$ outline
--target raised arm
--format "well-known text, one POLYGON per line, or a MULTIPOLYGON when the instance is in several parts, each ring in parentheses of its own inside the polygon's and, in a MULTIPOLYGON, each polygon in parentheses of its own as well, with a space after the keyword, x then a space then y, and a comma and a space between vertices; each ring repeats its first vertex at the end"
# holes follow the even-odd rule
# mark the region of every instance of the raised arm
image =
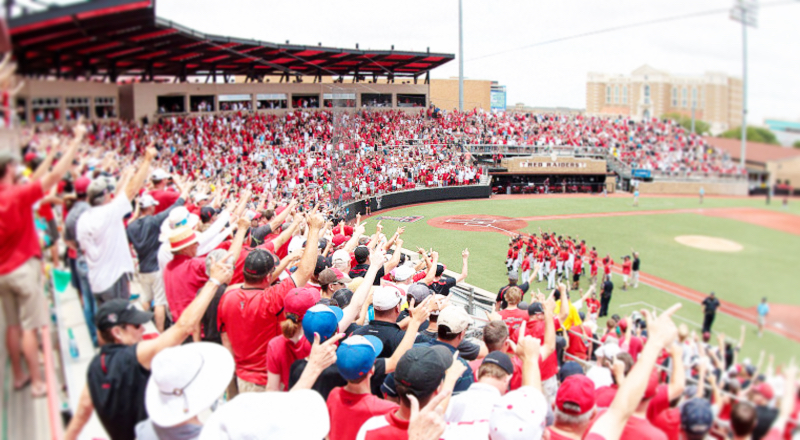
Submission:
POLYGON ((398 238, 396 241, 396 247, 391 259, 383 265, 385 273, 389 273, 396 268, 399 264, 402 254, 402 250, 403 240, 398 238))
POLYGON ((319 240, 319 234, 321 229, 325 224, 325 220, 317 211, 316 206, 309 214, 307 221, 308 227, 308 234, 305 249, 299 265, 297 269, 291 276, 296 286, 301 287, 306 285, 313 272, 319 252, 317 244, 319 240))
POLYGON ((51 171, 45 174, 41 179, 42 191, 45 193, 49 192, 52 187, 71 169, 73 161, 86 132, 86 128, 81 122, 73 128, 74 137, 71 141, 66 152, 58 161, 51 171))
MULTIPOLYGON (((672 374, 670 378, 668 389, 668 398, 671 401, 681 396, 685 388, 686 378, 685 369, 683 363, 683 351, 680 345, 676 344, 672 344, 669 348, 670 355, 672 359, 673 365, 672 374)), ((702 383, 701 381, 697 387, 702 388, 702 383)))
MULTIPOLYGON (((209 279, 194 299, 183 312, 177 322, 163 333, 154 339, 143 341, 137 344, 136 349, 137 359, 144 368, 149 370, 153 357, 162 350, 180 344, 190 335, 197 332, 197 329, 204 314, 215 294, 219 285, 229 283, 232 275, 232 266, 224 264, 232 254, 228 253, 225 257, 219 260, 211 269, 211 274, 209 279)), ((240 231, 237 236, 244 233, 240 231)))
POLYGON ((462 251, 462 270, 460 274, 456 278, 456 283, 463 282, 467 278, 468 274, 468 266, 469 252, 467 248, 462 251))
POLYGON ((415 307, 412 298, 412 303, 409 308, 410 319, 404 336, 397 348, 392 355, 386 362, 385 369, 387 374, 394 371, 399 360, 406 352, 412 348, 417 337, 420 326, 427 320, 430 315, 430 310, 429 305, 433 297, 429 296, 415 307))
POLYGON ((368 296, 376 276, 380 268, 380 262, 384 257, 384 252, 381 250, 374 250, 369 254, 370 264, 369 269, 364 276, 364 279, 355 292, 349 305, 343 310, 343 317, 339 323, 339 327, 340 331, 344 331, 356 318, 361 310, 368 296))
POLYGON ((522 372, 522 386, 531 386, 542 392, 542 387, 541 376, 539 368, 539 362, 541 355, 541 346, 539 340, 531 336, 523 336, 521 333, 516 349, 516 355, 523 361, 522 372))
POLYGON ((676 304, 666 311, 660 316, 654 319, 646 310, 642 312, 647 318, 649 333, 649 338, 632 369, 624 382, 620 387, 608 411, 602 415, 588 432, 601 437, 605 440, 619 440, 627 421, 635 411, 643 396, 658 357, 662 349, 672 343, 677 336, 677 329, 670 317, 680 308, 681 304, 676 304))
POLYGON ((151 141, 146 150, 145 157, 134 175, 125 187, 125 194, 128 200, 133 200, 134 198, 143 186, 150 172, 150 165, 154 158, 157 156, 158 152, 153 146, 154 145, 151 141))
POLYGON ((268 223, 272 231, 276 231, 286 220, 291 212, 293 211, 297 204, 297 201, 293 199, 285 209, 279 214, 274 216, 274 218, 268 223))

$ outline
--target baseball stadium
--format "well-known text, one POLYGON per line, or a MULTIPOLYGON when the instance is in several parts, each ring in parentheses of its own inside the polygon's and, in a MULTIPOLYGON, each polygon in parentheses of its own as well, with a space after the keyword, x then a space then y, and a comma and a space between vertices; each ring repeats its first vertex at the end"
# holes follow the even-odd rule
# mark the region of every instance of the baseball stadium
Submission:
MULTIPOLYGON (((746 80, 717 74, 674 80, 646 65, 625 78, 589 73, 585 110, 505 105, 507 89, 497 81, 464 79, 461 51, 406 50, 402 41, 383 49, 270 42, 194 29, 161 16, 155 0, 6 0, 1 32, 0 223, 0 300, 2 304, 0 439, 531 439, 611 440, 792 439, 800 435, 797 358, 800 348, 800 298, 792 293, 800 263, 799 151, 768 140, 726 136, 747 113, 746 80), (459 76, 444 80, 441 73, 459 63, 459 76)), ((746 30, 753 5, 738 1, 730 15, 746 30)))

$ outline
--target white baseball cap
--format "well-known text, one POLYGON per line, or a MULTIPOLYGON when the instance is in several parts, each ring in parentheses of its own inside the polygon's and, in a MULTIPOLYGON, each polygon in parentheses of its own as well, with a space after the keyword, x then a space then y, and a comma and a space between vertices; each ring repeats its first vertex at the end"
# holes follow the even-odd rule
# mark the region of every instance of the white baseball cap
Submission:
POLYGON ((146 194, 141 197, 139 204, 140 208, 146 208, 159 205, 159 202, 152 197, 151 195, 147 194, 146 194))
POLYGON ((198 224, 200 220, 198 216, 189 212, 187 208, 182 205, 171 210, 167 219, 161 225, 159 241, 167 241, 172 230, 176 228, 183 227, 193 228, 198 224))
POLYGON ((544 433, 549 405, 541 392, 531 386, 525 386, 507 393, 494 404, 489 423, 489 439, 494 440, 520 440, 541 439, 544 433))
POLYGON ((467 329, 472 320, 464 308, 456 305, 449 305, 439 313, 438 326, 445 326, 449 328, 451 333, 460 333, 467 329))
POLYGON ((401 282, 406 280, 413 276, 415 272, 413 268, 405 265, 404 266, 400 266, 396 268, 391 272, 393 276, 396 281, 401 282))
POLYGON ((332 256, 332 263, 335 263, 334 264, 338 261, 349 263, 350 263, 351 259, 350 256, 348 252, 342 249, 335 251, 332 256))
POLYGON ((165 171, 164 170, 159 168, 154 171, 151 176, 152 180, 154 180, 158 181, 166 179, 170 177, 170 174, 165 171))
POLYGON ((373 306, 376 311, 385 311, 390 310, 400 304, 403 299, 403 293, 396 287, 390 286, 377 287, 373 294, 373 306))

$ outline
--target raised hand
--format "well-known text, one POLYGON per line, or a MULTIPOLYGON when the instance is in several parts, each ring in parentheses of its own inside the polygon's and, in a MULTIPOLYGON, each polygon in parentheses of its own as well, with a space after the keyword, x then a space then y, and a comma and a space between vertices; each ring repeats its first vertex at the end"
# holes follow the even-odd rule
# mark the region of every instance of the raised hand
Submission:
POLYGON ((671 317, 677 310, 681 308, 681 304, 679 303, 674 305, 658 316, 646 310, 641 311, 646 320, 648 329, 649 341, 657 342, 661 348, 666 347, 674 341, 677 337, 678 331, 671 317))
POLYGON ((451 391, 447 390, 438 394, 430 400, 428 404, 421 411, 419 408, 419 403, 416 397, 409 394, 409 399, 411 406, 411 411, 409 420, 408 435, 408 440, 438 440, 445 431, 446 425, 443 416, 446 408, 440 408, 440 404, 446 399, 450 397, 451 391))
POLYGON ((335 363, 337 358, 336 353, 337 346, 336 343, 346 336, 342 333, 336 334, 323 343, 320 343, 320 335, 316 332, 314 335, 314 341, 308 359, 308 363, 307 367, 317 368, 321 371, 335 363))

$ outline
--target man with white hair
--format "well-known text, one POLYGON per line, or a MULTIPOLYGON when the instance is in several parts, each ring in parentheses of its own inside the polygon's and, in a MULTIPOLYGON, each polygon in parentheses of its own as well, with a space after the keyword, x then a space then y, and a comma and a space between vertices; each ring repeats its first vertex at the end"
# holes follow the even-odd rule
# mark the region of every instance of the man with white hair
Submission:
POLYGON ((584 435, 596 413, 594 386, 593 382, 583 374, 576 374, 566 378, 562 383, 557 391, 555 405, 555 423, 548 428, 551 440, 582 440, 584 435))
POLYGON ((139 271, 137 279, 141 290, 140 300, 145 311, 150 311, 150 302, 154 300, 154 316, 156 326, 160 333, 164 331, 167 301, 164 289, 162 272, 159 268, 157 257, 159 245, 158 239, 161 225, 168 216, 172 210, 184 204, 187 196, 187 188, 183 186, 180 196, 172 206, 158 214, 154 213, 159 204, 149 193, 142 196, 139 201, 140 214, 138 218, 129 224, 126 230, 128 239, 136 252, 139 263, 139 271))
POLYGON ((95 179, 90 185, 87 191, 87 200, 92 207, 79 217, 76 230, 78 242, 86 258, 90 287, 100 306, 105 301, 118 298, 128 299, 130 295, 129 276, 133 274, 134 267, 123 222, 124 217, 132 212, 131 202, 142 187, 149 171, 150 165, 159 152, 150 144, 147 149, 143 162, 139 166, 137 171, 125 187, 114 196, 112 183, 106 178, 95 179))

